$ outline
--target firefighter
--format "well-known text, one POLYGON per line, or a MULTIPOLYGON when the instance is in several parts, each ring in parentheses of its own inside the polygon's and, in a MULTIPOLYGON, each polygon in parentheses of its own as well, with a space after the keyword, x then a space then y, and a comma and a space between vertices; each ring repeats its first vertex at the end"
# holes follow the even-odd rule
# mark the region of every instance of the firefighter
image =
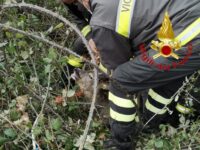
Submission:
MULTIPOLYGON (((112 79, 109 90, 110 110, 112 140, 108 141, 105 145, 105 149, 129 150, 134 149, 135 140, 140 128, 140 119, 138 111, 138 103, 132 95, 140 92, 147 91, 147 96, 142 105, 144 120, 147 121, 153 117, 151 124, 155 126, 164 121, 171 111, 167 108, 174 103, 173 96, 182 85, 185 77, 189 76, 199 69, 200 57, 199 53, 200 49, 200 0, 189 0, 147 0, 82 0, 83 5, 93 13, 89 24, 92 28, 92 38, 99 50, 102 64, 112 73, 112 79), (192 51, 188 52, 192 44, 192 51)), ((177 110, 184 111, 181 105, 177 106, 177 110)))

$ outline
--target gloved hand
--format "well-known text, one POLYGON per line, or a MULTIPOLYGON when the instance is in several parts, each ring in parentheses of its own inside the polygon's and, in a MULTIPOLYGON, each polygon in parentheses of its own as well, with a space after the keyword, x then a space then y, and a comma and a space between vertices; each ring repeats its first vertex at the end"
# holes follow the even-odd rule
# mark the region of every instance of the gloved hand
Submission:
MULTIPOLYGON (((66 71, 64 72, 62 72, 61 77, 62 75, 62 79, 65 83, 66 84, 61 83, 61 86, 64 87, 66 85, 68 85, 68 76, 67 78, 66 73, 70 73, 68 74, 71 75, 75 73, 75 68, 82 68, 83 64, 79 58, 72 55, 70 56, 66 56, 68 57, 66 61, 67 61, 67 66, 66 66, 62 69, 66 71)), ((84 44, 83 43, 81 38, 80 37, 76 39, 73 45, 73 51, 81 56, 85 57, 85 58, 89 57, 88 52, 84 44)), ((72 86, 76 83, 75 82, 74 79, 71 79, 70 82, 72 86)), ((91 33, 89 33, 86 35, 86 39, 89 39, 91 37, 91 33)))

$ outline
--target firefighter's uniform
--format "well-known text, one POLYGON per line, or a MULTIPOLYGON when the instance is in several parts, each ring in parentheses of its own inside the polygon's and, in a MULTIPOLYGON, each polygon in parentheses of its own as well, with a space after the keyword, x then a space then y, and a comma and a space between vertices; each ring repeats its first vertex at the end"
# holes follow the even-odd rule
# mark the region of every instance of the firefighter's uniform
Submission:
MULTIPOLYGON (((199 64, 200 62, 200 0, 90 0, 91 8, 93 14, 89 25, 92 27, 92 37, 96 44, 100 52, 102 65, 107 68, 114 71, 112 75, 113 81, 111 82, 109 95, 110 105, 111 129, 112 135, 115 143, 119 149, 131 149, 130 136, 136 134, 136 127, 138 119, 138 115, 136 112, 136 108, 137 101, 135 101, 129 96, 137 92, 148 90, 148 94, 147 99, 144 104, 145 119, 147 120, 157 113, 158 115, 153 119, 157 124, 168 114, 168 110, 166 106, 170 105, 173 101, 172 97, 182 84, 184 77, 190 75, 200 68, 199 64), (142 55, 139 50, 139 45, 145 43, 148 57, 151 58, 158 52, 150 48, 151 41, 157 39, 157 33, 162 24, 165 12, 168 12, 172 23, 176 38, 181 42, 181 48, 176 53, 181 59, 184 58, 187 53, 187 45, 190 41, 193 45, 192 54, 189 58, 188 62, 180 66, 172 68, 168 71, 162 70, 142 60, 142 55)), ((177 61, 175 58, 171 57, 166 58, 160 57, 155 59, 155 63, 160 64, 167 65, 177 61)), ((176 107, 181 110, 180 106, 176 107)))

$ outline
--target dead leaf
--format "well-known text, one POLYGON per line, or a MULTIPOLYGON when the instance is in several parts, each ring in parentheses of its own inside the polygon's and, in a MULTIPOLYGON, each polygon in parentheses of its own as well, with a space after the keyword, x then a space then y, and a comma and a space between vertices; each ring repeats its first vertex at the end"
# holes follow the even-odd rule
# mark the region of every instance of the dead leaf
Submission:
MULTIPOLYGON (((95 150, 94 146, 93 145, 93 144, 95 141, 96 134, 95 133, 91 133, 89 136, 88 134, 85 142, 84 149, 89 150, 95 150)), ((83 136, 81 135, 79 139, 76 139, 76 142, 74 146, 77 147, 79 147, 82 141, 83 136)))
POLYGON ((98 138, 98 139, 103 140, 107 139, 106 138, 105 133, 100 133, 99 137, 98 138))
POLYGON ((75 94, 75 90, 69 90, 67 93, 67 97, 69 98, 74 96, 75 94))
POLYGON ((61 105, 64 101, 62 96, 57 96, 55 99, 55 103, 59 105, 61 105))
POLYGON ((14 124, 18 126, 27 125, 30 121, 28 114, 29 113, 23 113, 23 114, 19 120, 15 121, 14 120, 14 124))
POLYGON ((28 102, 28 97, 29 99, 28 95, 24 95, 22 96, 18 96, 16 99, 17 105, 16 103, 17 109, 18 110, 22 112, 24 112, 26 108, 26 106, 28 102))
POLYGON ((84 94, 83 90, 78 90, 77 92, 76 90, 75 96, 79 98, 84 96, 84 94))

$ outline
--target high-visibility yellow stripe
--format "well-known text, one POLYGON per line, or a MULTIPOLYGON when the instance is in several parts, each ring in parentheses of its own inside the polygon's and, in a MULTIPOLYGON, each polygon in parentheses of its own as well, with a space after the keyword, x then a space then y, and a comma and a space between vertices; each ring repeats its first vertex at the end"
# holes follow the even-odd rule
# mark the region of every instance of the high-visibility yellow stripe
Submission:
POLYGON ((185 114, 189 114, 193 111, 192 110, 186 107, 181 105, 178 103, 176 106, 176 108, 180 113, 185 114))
POLYGON ((156 107, 149 103, 149 100, 147 100, 145 104, 146 108, 150 111, 156 114, 160 114, 161 115, 166 113, 167 111, 165 108, 161 109, 156 108, 156 107))
POLYGON ((137 0, 120 0, 118 8, 118 11, 116 23, 116 32, 128 38, 130 37, 131 23, 134 9, 135 5, 135 1, 137 0))
POLYGON ((133 102, 132 101, 132 100, 121 98, 116 96, 110 92, 109 93, 109 100, 113 102, 114 104, 120 107, 127 108, 134 108, 135 106, 133 102))
POLYGON ((82 63, 81 65, 80 63, 73 60, 68 60, 68 62, 66 62, 72 66, 77 68, 82 67, 82 63))
POLYGON ((89 33, 89 31, 90 33, 92 29, 91 29, 90 25, 88 25, 84 27, 81 32, 82 32, 82 34, 86 37, 89 33))
POLYGON ((121 114, 115 111, 111 108, 110 109, 110 117, 115 120, 117 121, 124 122, 129 122, 134 121, 136 114, 136 113, 131 115, 127 115, 121 114))
POLYGON ((138 123, 140 122, 139 116, 136 115, 135 118, 135 122, 138 123))
POLYGON ((190 25, 181 33, 174 39, 181 42, 181 46, 184 46, 185 45, 193 39, 198 35, 200 34, 200 18, 199 18, 190 25))
POLYGON ((167 105, 171 103, 172 101, 172 99, 167 99, 163 97, 151 89, 150 88, 148 95, 151 96, 152 99, 162 104, 167 105))
POLYGON ((67 56, 67 63, 74 67, 78 67, 76 68, 81 67, 83 66, 82 61, 81 59, 72 55, 71 54, 68 58, 67 56))
POLYGON ((99 69, 105 73, 108 73, 107 67, 106 69, 102 64, 103 63, 100 63, 99 68, 99 69))

